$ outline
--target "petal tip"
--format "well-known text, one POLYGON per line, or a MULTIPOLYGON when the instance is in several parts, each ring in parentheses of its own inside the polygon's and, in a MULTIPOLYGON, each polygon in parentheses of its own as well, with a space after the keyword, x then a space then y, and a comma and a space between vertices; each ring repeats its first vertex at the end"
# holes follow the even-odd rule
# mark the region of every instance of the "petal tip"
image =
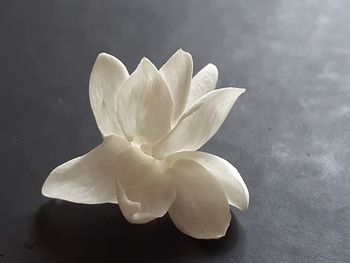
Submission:
POLYGON ((244 211, 248 209, 249 205, 250 202, 248 189, 246 187, 245 191, 246 189, 245 197, 246 201, 243 207, 242 206, 242 211, 244 211))
POLYGON ((240 95, 246 92, 246 89, 244 88, 236 88, 237 91, 236 92, 240 95))
POLYGON ((244 202, 242 202, 239 206, 237 205, 236 207, 243 212, 247 210, 249 206, 249 193, 247 188, 245 186, 245 195, 244 202))
POLYGON ((208 67, 209 67, 217 71, 218 70, 216 65, 212 63, 208 63, 207 66, 208 67))
POLYGON ((179 48, 175 53, 175 54, 178 53, 189 53, 185 51, 181 48, 179 48))
POLYGON ((46 197, 48 197, 46 192, 46 188, 45 183, 44 183, 41 189, 41 194, 46 197))
POLYGON ((223 88, 218 90, 226 90, 226 92, 228 92, 232 94, 233 96, 237 98, 238 97, 243 94, 246 90, 245 88, 230 87, 226 87, 228 88, 223 88))
POLYGON ((246 89, 244 88, 240 88, 240 89, 242 93, 246 92, 246 89))
POLYGON ((189 59, 190 62, 192 62, 192 55, 188 52, 184 50, 181 48, 177 50, 173 56, 178 55, 179 55, 185 58, 189 59))
POLYGON ((97 58, 108 57, 112 56, 111 55, 105 52, 102 52, 98 54, 97 58))
POLYGON ((96 59, 96 62, 95 63, 102 60, 113 61, 117 61, 121 63, 117 58, 112 55, 109 54, 104 52, 100 52, 102 53, 99 53, 96 59))
MULTIPOLYGON (((49 176, 45 181, 41 189, 41 194, 46 197, 51 198, 55 198, 52 194, 52 192, 50 195, 50 188, 48 186, 48 182, 49 176)), ((51 175, 50 173, 49 177, 51 175)))
POLYGON ((240 206, 239 209, 240 210, 243 212, 247 210, 249 205, 249 202, 245 203, 245 204, 240 206))
POLYGON ((158 71, 158 70, 155 65, 151 62, 151 60, 146 57, 143 57, 140 62, 138 66, 139 69, 139 67, 143 68, 147 68, 147 70, 154 70, 158 71))
POLYGON ((210 63, 206 66, 208 67, 210 71, 212 71, 215 77, 214 76, 215 83, 215 87, 218 79, 219 73, 218 69, 216 65, 212 63, 210 63))
POLYGON ((151 61, 146 57, 142 57, 141 61, 139 62, 144 63, 148 63, 151 61))
POLYGON ((247 90, 244 88, 232 87, 231 89, 235 91, 235 92, 242 93, 243 93, 247 90))
POLYGON ((147 57, 143 57, 140 61, 139 66, 142 65, 146 65, 151 63, 151 62, 147 57))

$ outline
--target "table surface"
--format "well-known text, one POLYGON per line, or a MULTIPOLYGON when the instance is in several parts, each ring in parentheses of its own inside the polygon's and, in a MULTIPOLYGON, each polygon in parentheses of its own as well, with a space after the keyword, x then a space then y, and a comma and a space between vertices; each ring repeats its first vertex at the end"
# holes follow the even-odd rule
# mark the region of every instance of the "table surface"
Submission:
POLYGON ((2 170, 0 177, 0 262, 276 262, 348 262, 350 255, 350 55, 350 2, 346 0, 311 1, 250 1, 240 0, 208 1, 120 1, 66 0, 18 1, 2 1, 0 12, 0 101, 1 145, 0 154, 2 170), (244 87, 248 90, 237 102, 220 131, 202 149, 227 159, 239 169, 250 191, 250 208, 244 213, 232 208, 232 222, 226 236, 220 240, 208 241, 195 240, 180 233, 167 216, 145 225, 131 225, 123 218, 118 206, 110 204, 90 206, 50 200, 41 195, 41 187, 49 172, 58 165, 95 147, 102 141, 88 101, 88 81, 91 68, 98 53, 103 51, 118 56, 132 72, 143 56, 150 58, 159 68, 178 47, 188 51, 194 56, 195 72, 211 61, 219 68, 219 87, 232 86, 244 87))

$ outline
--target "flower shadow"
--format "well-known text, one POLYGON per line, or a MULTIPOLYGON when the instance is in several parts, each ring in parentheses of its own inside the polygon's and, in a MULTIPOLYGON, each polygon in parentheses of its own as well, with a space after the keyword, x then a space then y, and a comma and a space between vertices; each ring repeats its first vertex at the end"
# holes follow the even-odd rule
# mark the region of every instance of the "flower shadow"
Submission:
POLYGON ((184 260, 215 257, 235 250, 236 245, 242 234, 236 217, 232 215, 231 225, 225 237, 218 240, 197 240, 184 235, 177 230, 168 216, 159 219, 146 224, 138 225, 131 224, 126 221, 116 205, 108 204, 91 206, 52 200, 40 208, 36 219, 35 230, 41 246, 49 255, 63 262, 107 262, 111 261, 118 262, 166 262, 170 261, 179 262, 184 260))

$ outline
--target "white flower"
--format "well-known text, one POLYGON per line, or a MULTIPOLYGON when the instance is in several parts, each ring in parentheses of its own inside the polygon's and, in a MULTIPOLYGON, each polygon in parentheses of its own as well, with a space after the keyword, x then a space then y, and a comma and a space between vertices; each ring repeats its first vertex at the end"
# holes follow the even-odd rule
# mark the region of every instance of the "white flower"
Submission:
POLYGON ((192 56, 188 53, 179 49, 159 71, 147 58, 143 58, 134 72, 129 76, 127 69, 118 59, 110 55, 103 53, 98 56, 91 74, 89 92, 91 105, 99 129, 103 137, 103 143, 83 156, 70 160, 53 170, 44 184, 42 192, 45 196, 84 204, 118 203, 125 218, 132 223, 145 223, 169 213, 172 220, 179 230, 191 237, 205 239, 219 238, 225 235, 231 219, 229 204, 243 210, 248 207, 249 199, 248 190, 239 173, 232 165, 222 158, 207 153, 196 151, 212 137, 220 127, 238 96, 243 93, 245 89, 233 88, 214 89, 217 81, 218 74, 216 66, 209 64, 200 71, 192 78, 192 56))

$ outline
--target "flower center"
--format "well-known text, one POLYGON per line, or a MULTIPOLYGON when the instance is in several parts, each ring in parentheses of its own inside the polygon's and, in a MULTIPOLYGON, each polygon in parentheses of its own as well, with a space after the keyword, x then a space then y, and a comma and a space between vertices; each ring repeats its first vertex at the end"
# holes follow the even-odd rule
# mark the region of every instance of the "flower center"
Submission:
POLYGON ((133 138, 133 139, 129 141, 133 147, 139 148, 143 153, 150 157, 151 157, 156 160, 164 160, 164 157, 162 156, 160 156, 154 153, 152 147, 153 149, 153 145, 152 144, 148 144, 141 140, 136 137, 133 138))
POLYGON ((152 145, 146 144, 138 145, 140 144, 132 143, 133 146, 138 147, 139 147, 140 150, 145 154, 151 157, 156 160, 163 160, 163 158, 159 158, 159 157, 154 155, 152 151, 152 145))

